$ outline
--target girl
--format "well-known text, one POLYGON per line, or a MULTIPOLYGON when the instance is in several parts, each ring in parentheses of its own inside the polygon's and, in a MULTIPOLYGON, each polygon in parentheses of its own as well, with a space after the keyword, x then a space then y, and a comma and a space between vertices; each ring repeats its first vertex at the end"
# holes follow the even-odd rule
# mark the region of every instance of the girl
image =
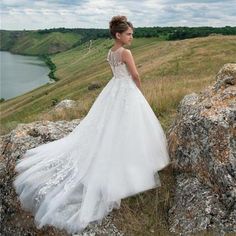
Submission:
MULTIPOLYGON (((111 35, 115 40, 114 47, 110 50, 112 50, 112 52, 121 47, 121 49, 125 45, 131 45, 131 44, 133 37, 133 26, 131 22, 128 22, 126 17, 124 16, 118 17, 120 16, 116 17, 113 17, 111 21, 110 22, 110 31, 111 35)), ((141 83, 139 77, 138 71, 137 71, 133 57, 130 50, 126 49, 124 49, 122 53, 122 61, 126 64, 131 75, 140 90, 141 90, 141 83)))
POLYGON ((60 229, 64 229, 71 233, 82 232, 89 223, 101 223, 103 218, 115 208, 120 209, 121 198, 122 199, 162 185, 157 172, 169 164, 169 159, 166 136, 158 120, 141 91, 140 79, 130 50, 122 46, 131 44, 133 37, 133 27, 125 16, 114 16, 110 22, 110 32, 114 40, 114 46, 109 49, 106 59, 110 66, 113 76, 101 92, 93 104, 88 113, 74 130, 63 138, 27 150, 21 159, 17 161, 16 168, 18 174, 13 182, 23 209, 30 211, 34 214, 35 224, 38 229, 46 225, 52 225, 60 229))

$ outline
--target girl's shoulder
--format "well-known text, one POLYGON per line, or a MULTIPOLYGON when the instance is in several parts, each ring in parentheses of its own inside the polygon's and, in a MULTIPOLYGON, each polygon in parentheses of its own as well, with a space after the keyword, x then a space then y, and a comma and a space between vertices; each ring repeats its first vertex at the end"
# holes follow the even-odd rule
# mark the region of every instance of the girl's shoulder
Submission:
POLYGON ((114 54, 122 51, 126 49, 124 47, 120 47, 114 50, 113 48, 111 48, 109 50, 109 52, 114 53, 114 54))
POLYGON ((122 50, 122 55, 127 56, 132 56, 132 53, 130 49, 124 48, 124 50, 122 50))

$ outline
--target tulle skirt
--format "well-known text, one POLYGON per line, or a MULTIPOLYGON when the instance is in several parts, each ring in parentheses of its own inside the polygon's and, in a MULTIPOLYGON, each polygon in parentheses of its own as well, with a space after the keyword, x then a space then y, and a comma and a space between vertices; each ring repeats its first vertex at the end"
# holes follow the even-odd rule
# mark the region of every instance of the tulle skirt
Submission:
POLYGON ((162 169, 169 164, 169 157, 166 137, 158 120, 150 106, 141 92, 130 77, 117 78, 113 77, 100 93, 87 114, 71 133, 60 139, 27 150, 21 159, 17 161, 15 169, 17 173, 13 183, 23 209, 34 213, 35 225, 39 229, 45 225, 52 225, 60 229, 64 229, 71 233, 82 232, 90 222, 101 223, 103 218, 115 208, 120 209, 121 198, 122 199, 162 185, 157 171, 162 169))

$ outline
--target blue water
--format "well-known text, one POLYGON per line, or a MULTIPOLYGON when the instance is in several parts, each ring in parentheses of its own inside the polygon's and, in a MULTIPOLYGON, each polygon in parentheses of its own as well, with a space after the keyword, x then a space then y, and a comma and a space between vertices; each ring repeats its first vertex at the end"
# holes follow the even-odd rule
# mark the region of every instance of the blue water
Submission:
POLYGON ((53 81, 48 77, 49 69, 44 62, 37 57, 33 56, 25 56, 12 54, 9 52, 4 51, 0 51, 0 56, 1 60, 0 65, 1 66, 0 71, 0 98, 4 98, 6 100, 23 94, 34 89, 47 83, 52 83, 53 81))

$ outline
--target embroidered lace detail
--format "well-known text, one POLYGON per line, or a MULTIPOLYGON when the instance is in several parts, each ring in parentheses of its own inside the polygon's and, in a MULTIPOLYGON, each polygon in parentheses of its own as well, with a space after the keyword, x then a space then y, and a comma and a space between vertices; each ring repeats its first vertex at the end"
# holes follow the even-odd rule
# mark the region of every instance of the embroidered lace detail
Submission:
POLYGON ((107 56, 107 59, 106 59, 111 66, 116 66, 121 65, 126 63, 122 62, 121 54, 124 48, 122 47, 121 47, 115 51, 114 52, 110 49, 107 56))
MULTIPOLYGON (((35 201, 35 207, 38 207, 41 203, 48 192, 53 189, 53 188, 67 179, 67 183, 64 186, 64 191, 70 183, 68 180, 70 173, 73 169, 73 164, 65 158, 66 159, 57 159, 49 161, 41 171, 48 172, 46 171, 51 171, 51 178, 46 182, 44 184, 39 190, 38 192, 36 191, 34 199, 35 201)), ((71 152, 69 152, 66 156, 70 156, 71 152)))

